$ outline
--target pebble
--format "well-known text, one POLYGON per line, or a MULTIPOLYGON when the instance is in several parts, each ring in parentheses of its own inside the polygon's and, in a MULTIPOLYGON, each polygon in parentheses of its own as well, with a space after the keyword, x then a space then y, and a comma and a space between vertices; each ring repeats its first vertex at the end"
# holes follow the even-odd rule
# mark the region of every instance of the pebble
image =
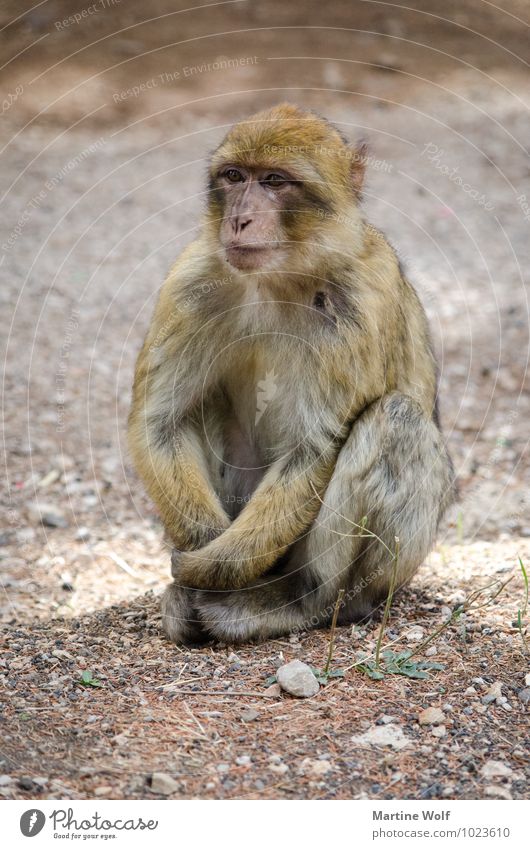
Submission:
POLYGON ((446 726, 442 724, 434 727, 431 732, 432 736, 439 738, 445 737, 446 733, 446 726))
POLYGON ((506 787, 495 785, 486 785, 484 789, 485 795, 495 798, 500 798, 508 800, 512 800, 512 795, 506 787))
POLYGON ((496 698, 502 698, 502 682, 498 681, 491 685, 491 686, 486 695, 492 695, 496 698))
POLYGON ((238 757, 237 756, 236 761, 235 761, 237 765, 242 766, 250 765, 251 763, 251 757, 247 755, 243 755, 238 757))
POLYGON ((407 641, 412 642, 419 642, 423 639, 424 635, 424 628, 418 627, 410 631, 406 636, 407 641))
POLYGON ((180 790, 179 785, 169 774, 160 772, 158 773, 153 773, 151 783, 151 789, 153 793, 157 793, 161 795, 170 795, 180 790))
POLYGON ((508 777, 512 775, 512 770, 505 762, 494 760, 488 760, 482 767, 480 771, 482 776, 485 778, 504 777, 508 777))
POLYGON ((502 682, 498 681, 491 685, 487 692, 482 698, 481 700, 483 704, 489 704, 495 701, 503 699, 502 688, 502 682))
POLYGON ((443 712, 441 709, 432 707, 424 710, 419 713, 418 720, 420 725, 434 725, 443 724, 445 717, 443 712))
POLYGON ((279 683, 276 682, 272 684, 264 691, 264 695, 278 697, 280 696, 282 691, 279 683))
POLYGON ((525 684, 526 686, 530 686, 530 673, 527 673, 525 676, 525 684))
POLYGON ((79 527, 75 535, 75 541, 85 542, 89 540, 91 535, 89 529, 83 526, 79 527))
POLYGON ((524 687, 526 688, 522 689, 518 692, 518 696, 521 701, 525 704, 526 704, 530 703, 530 687, 524 687))
POLYGON ((283 763, 275 764, 277 763, 271 763, 269 766, 269 770, 277 774, 283 775, 289 771, 289 767, 283 763))
POLYGON ((301 772, 316 778, 321 777, 325 775, 333 770, 333 766, 330 761, 307 758, 305 758, 300 765, 301 772))
POLYGON ((243 721, 248 722, 254 721, 258 719, 259 715, 258 711, 252 708, 245 708, 241 713, 241 717, 243 721))
POLYGON ((112 798, 113 788, 109 785, 102 785, 95 788, 94 792, 95 796, 102 797, 112 798))
POLYGON ((31 520, 35 523, 40 523, 46 526, 54 528, 64 528, 68 527, 68 522, 62 510, 54 505, 46 502, 34 502, 28 506, 28 514, 31 520))
POLYGON ((427 648, 425 652, 425 655, 429 657, 435 656, 437 654, 438 650, 436 646, 432 645, 427 648))
POLYGON ((320 688, 317 680, 310 667, 306 664, 298 660, 294 660, 282 666, 277 671, 277 675, 278 683, 284 691, 294 696, 302 698, 307 698, 316 694, 320 688))
POLYGON ((411 744, 411 740, 405 735, 401 727, 393 724, 376 726, 367 731, 363 734, 351 737, 352 742, 362 745, 367 745, 380 746, 384 747, 388 746, 394 749, 399 750, 406 748, 411 744))
POLYGON ((0 776, 0 786, 5 786, 9 784, 13 783, 14 780, 12 776, 5 774, 1 775, 0 776))

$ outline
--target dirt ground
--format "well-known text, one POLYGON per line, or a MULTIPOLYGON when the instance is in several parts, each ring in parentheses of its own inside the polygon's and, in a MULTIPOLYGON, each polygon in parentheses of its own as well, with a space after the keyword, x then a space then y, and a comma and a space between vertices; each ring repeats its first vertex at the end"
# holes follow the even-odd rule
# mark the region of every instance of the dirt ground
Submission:
POLYGON ((528 798, 530 665, 525 645, 524 582, 518 559, 530 567, 529 356, 528 285, 530 214, 528 143, 528 6, 522 2, 409 3, 407 10, 387 2, 228 2, 212 5, 119 2, 30 4, 6 3, 0 13, 3 94, 0 163, 1 221, 0 252, 5 470, 0 496, 4 520, 0 538, 3 625, 0 793, 7 798, 528 798), (442 665, 422 681, 395 674, 375 681, 355 666, 360 653, 373 653, 382 618, 337 630, 332 667, 345 671, 306 701, 279 694, 269 680, 282 660, 298 658, 322 670, 331 636, 325 631, 249 646, 174 647, 161 636, 158 599, 170 572, 158 518, 131 467, 124 439, 133 365, 162 280, 175 255, 197 232, 207 155, 231 123, 260 106, 286 99, 318 109, 352 138, 368 139, 370 156, 364 204, 367 217, 388 234, 428 309, 439 358, 442 421, 459 479, 461 496, 441 528, 437 548, 393 608, 383 641, 442 665), (422 644, 472 591, 489 585, 481 608, 467 611, 423 648, 422 644), (432 723, 421 712, 439 708, 432 723))

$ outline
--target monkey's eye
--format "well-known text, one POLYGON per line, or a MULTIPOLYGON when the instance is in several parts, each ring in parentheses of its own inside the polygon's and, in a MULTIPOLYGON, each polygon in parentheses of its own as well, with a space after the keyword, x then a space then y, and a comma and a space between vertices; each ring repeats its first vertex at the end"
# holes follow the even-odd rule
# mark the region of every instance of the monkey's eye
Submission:
POLYGON ((280 188, 287 183, 287 180, 280 174, 273 173, 268 175, 260 182, 264 185, 269 188, 276 189, 280 188))
POLYGON ((244 177, 242 173, 238 170, 234 168, 231 168, 224 172, 223 176, 231 183, 236 183, 244 181, 244 177))

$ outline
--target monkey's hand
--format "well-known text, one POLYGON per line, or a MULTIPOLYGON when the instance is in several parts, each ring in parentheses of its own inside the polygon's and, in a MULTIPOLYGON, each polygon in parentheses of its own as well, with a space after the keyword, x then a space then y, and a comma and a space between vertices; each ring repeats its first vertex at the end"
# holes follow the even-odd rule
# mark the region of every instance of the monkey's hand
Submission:
POLYGON ((171 555, 171 571, 173 579, 181 588, 194 589, 233 589, 235 582, 243 586, 243 563, 234 558, 225 559, 219 549, 210 552, 210 544, 200 549, 191 551, 184 551, 174 548, 171 555), (237 581, 235 575, 241 575, 241 582, 237 581))
POLYGON ((247 586, 270 570, 279 557, 310 527, 320 508, 319 493, 324 491, 331 476, 335 459, 332 451, 328 449, 309 459, 306 453, 291 459, 290 464, 283 460, 272 466, 244 509, 222 534, 198 550, 185 552, 175 557, 174 578, 181 586, 207 590, 227 590, 240 589, 247 586))

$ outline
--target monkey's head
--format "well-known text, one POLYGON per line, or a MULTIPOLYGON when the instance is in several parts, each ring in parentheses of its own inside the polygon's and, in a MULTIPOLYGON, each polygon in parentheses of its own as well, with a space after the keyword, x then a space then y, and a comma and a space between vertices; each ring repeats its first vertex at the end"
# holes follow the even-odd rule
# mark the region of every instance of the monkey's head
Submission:
POLYGON ((283 104, 257 114, 233 127, 213 156, 210 171, 208 222, 220 244, 225 257, 231 266, 242 271, 276 271, 293 266, 293 255, 304 256, 306 263, 314 260, 314 253, 333 246, 328 234, 344 226, 349 214, 350 226, 358 224, 357 206, 364 172, 365 148, 353 148, 335 128, 317 115, 288 104, 283 104))

